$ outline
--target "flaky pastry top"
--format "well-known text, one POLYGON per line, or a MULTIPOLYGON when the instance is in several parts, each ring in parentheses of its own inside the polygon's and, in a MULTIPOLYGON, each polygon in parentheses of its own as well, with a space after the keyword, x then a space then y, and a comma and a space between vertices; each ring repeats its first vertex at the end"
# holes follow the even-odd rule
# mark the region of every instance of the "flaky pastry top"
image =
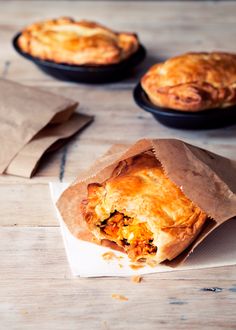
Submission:
POLYGON ((158 248, 158 252, 155 257, 159 262, 168 259, 172 259, 191 243, 196 236, 206 219, 206 215, 203 211, 184 195, 180 188, 175 185, 164 173, 161 165, 155 157, 147 152, 143 154, 121 162, 114 171, 110 179, 102 184, 90 184, 88 187, 88 198, 82 203, 82 210, 84 217, 93 233, 99 238, 103 238, 97 227, 102 221, 109 218, 114 212, 118 212, 130 218, 134 219, 133 224, 146 223, 154 236, 154 241, 158 248))
POLYGON ((139 45, 138 39, 136 35, 131 33, 122 33, 115 32, 97 23, 83 20, 81 21, 76 21, 71 18, 63 17, 52 20, 48 20, 30 25, 23 30, 18 40, 18 44, 22 51, 40 59, 53 61, 59 63, 64 63, 76 65, 105 65, 118 63, 132 55, 138 49, 139 45))
POLYGON ((236 104, 236 54, 225 53, 221 52, 203 53, 188 53, 175 57, 171 58, 164 62, 156 64, 150 68, 141 81, 141 85, 154 105, 184 111, 200 111, 213 108, 225 108, 230 106, 236 104))

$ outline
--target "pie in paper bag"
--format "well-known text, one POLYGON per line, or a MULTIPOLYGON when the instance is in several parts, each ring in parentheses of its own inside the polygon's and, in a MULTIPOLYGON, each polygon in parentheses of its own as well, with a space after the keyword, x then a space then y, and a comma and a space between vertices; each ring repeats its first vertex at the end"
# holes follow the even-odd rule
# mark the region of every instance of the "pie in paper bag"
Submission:
POLYGON ((216 227, 236 215, 236 179, 235 174, 236 164, 230 160, 178 140, 168 139, 149 140, 145 139, 139 141, 130 147, 124 146, 117 147, 96 162, 92 167, 77 178, 76 182, 63 192, 57 203, 58 207, 63 219, 71 233, 78 238, 120 250, 128 254, 131 261, 147 263, 153 265, 163 262, 175 266, 185 259, 202 240, 216 227))

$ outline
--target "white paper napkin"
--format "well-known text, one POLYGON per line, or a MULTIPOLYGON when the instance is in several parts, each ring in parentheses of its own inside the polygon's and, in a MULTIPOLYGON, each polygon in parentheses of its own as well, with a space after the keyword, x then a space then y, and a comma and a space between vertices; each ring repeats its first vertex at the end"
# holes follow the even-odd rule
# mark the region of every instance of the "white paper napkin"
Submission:
POLYGON ((193 254, 189 257, 185 263, 177 268, 173 268, 163 265, 159 265, 154 268, 147 266, 135 270, 130 267, 131 263, 126 255, 117 251, 113 251, 116 257, 111 260, 104 260, 103 254, 112 250, 111 249, 80 240, 74 237, 67 228, 55 204, 60 195, 68 186, 68 184, 62 183, 50 183, 50 190, 53 203, 56 209, 57 217, 60 225, 66 251, 72 274, 76 276, 87 277, 114 276, 129 276, 171 271, 175 271, 206 268, 232 265, 236 265, 236 219, 227 222, 217 229, 205 239, 203 243, 194 250, 193 254))

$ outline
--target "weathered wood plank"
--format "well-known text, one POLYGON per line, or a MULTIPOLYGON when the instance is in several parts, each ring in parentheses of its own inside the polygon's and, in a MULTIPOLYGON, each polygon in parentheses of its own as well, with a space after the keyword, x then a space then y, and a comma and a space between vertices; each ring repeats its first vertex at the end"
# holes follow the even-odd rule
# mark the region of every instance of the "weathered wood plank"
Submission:
POLYGON ((19 225, 23 226, 27 225, 34 226, 57 226, 58 224, 56 220, 54 215, 54 211, 50 196, 49 187, 47 183, 43 184, 1 184, 0 189, 0 205, 3 205, 1 212, 1 226, 19 226, 19 225))
POLYGON ((158 329, 235 329, 236 321, 234 310, 235 306, 235 292, 230 281, 215 280, 211 281, 200 280, 196 282, 181 280, 160 281, 147 279, 138 285, 133 284, 127 279, 99 279, 93 280, 85 279, 71 280, 55 279, 51 280, 41 279, 40 281, 30 280, 5 280, 0 282, 1 308, 1 328, 6 329, 49 329, 53 328, 60 329, 111 329, 122 330, 127 328, 136 329, 158 329), (129 299, 125 302, 117 301, 110 297, 115 293, 122 294, 129 299), (211 287, 213 282, 215 286, 222 288, 221 292, 213 292, 201 291, 206 287, 211 287))
MULTIPOLYGON (((0 279, 3 280, 49 279, 68 279, 72 277, 66 258, 61 234, 59 228, 51 227, 24 227, 0 227, 0 258, 1 262, 0 273, 0 279)), ((229 266, 227 267, 222 267, 198 270, 180 271, 168 273, 162 273, 145 276, 146 281, 152 285, 160 280, 205 280, 212 282, 205 285, 216 286, 215 280, 223 280, 231 281, 231 285, 236 284, 236 267, 229 266)), ((113 278, 114 281, 124 281, 121 279, 117 279, 113 278)), ((130 282, 130 278, 126 281, 130 282)))

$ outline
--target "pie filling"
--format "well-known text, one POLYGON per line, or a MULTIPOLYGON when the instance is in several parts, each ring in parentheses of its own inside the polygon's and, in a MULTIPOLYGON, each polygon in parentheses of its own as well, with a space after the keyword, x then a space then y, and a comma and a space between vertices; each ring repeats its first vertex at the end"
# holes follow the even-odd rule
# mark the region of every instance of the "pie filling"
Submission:
POLYGON ((134 219, 130 218, 119 212, 115 211, 115 212, 111 214, 109 218, 103 221, 97 225, 101 231, 108 239, 113 241, 117 243, 118 245, 123 247, 132 261, 136 261, 149 255, 155 255, 157 251, 157 247, 153 243, 153 233, 150 231, 145 223, 134 223, 134 219))

